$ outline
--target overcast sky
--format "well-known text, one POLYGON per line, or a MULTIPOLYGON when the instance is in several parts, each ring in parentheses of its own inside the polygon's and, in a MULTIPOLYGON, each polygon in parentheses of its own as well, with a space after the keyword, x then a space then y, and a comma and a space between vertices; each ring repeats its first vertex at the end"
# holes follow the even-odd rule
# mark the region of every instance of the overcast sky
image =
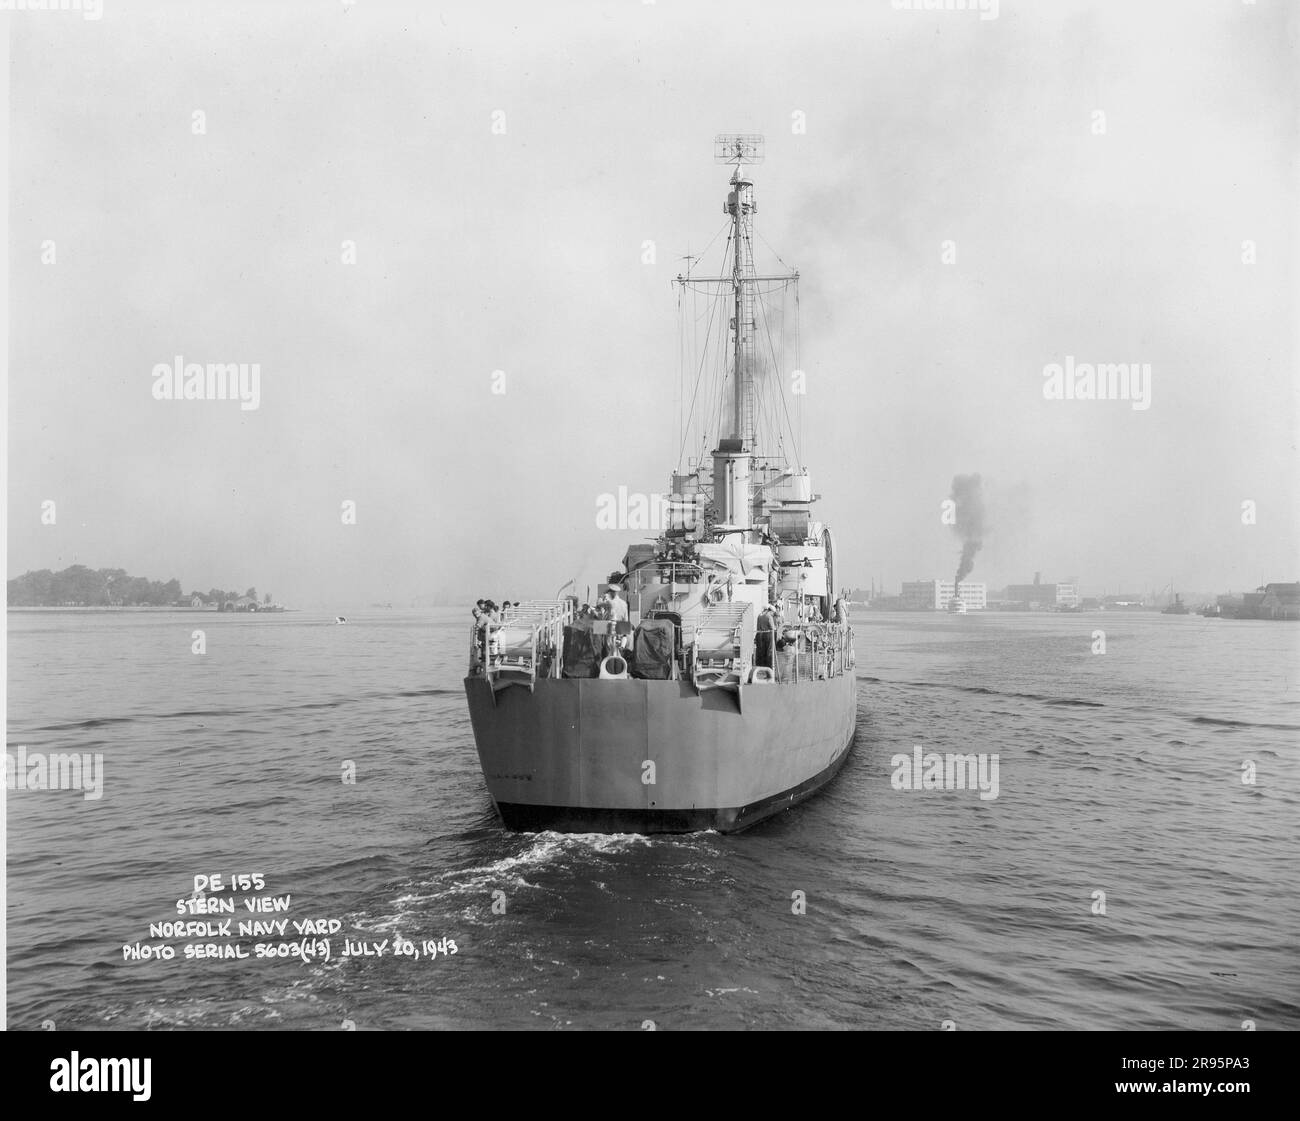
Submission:
POLYGON ((804 455, 842 553, 841 584, 951 577, 960 547, 939 516, 954 473, 984 475, 992 522, 971 578, 991 584, 1077 577, 1086 592, 1174 587, 1214 592, 1300 578, 1298 471, 1297 5, 1283 2, 1001 2, 994 20, 975 12, 898 10, 887 0, 817 4, 614 2, 524 4, 103 2, 102 19, 71 12, 6 12, 11 33, 9 574, 82 562, 203 588, 255 586, 299 607, 456 595, 533 596, 605 577, 639 533, 595 528, 599 494, 666 491, 678 448, 678 336, 672 276, 718 230, 728 171, 711 158, 715 132, 763 132, 767 160, 755 170, 759 232, 803 278, 804 455), (1150 402, 1045 400, 1043 367, 1073 361, 1150 363, 1150 402), (155 400, 153 368, 183 361, 259 364, 260 402, 155 400))

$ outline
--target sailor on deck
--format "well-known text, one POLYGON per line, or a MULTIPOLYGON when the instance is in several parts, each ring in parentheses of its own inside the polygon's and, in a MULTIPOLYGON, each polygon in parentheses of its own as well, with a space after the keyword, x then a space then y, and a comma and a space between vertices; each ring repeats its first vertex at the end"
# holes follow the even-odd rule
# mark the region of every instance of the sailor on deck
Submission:
POLYGON ((629 621, 629 609, 627 603, 618 594, 621 589, 620 585, 614 584, 609 587, 607 594, 610 602, 611 618, 615 621, 629 621))
POLYGON ((769 603, 761 611, 756 622, 756 642, 755 665, 773 668, 773 644, 775 633, 775 620, 776 609, 769 603))
POLYGON ((488 600, 486 606, 487 610, 480 621, 485 637, 489 656, 494 660, 499 659, 502 652, 501 641, 498 629, 501 622, 501 609, 494 601, 488 600))
POLYGON ((629 612, 628 604, 618 594, 621 589, 620 585, 612 583, 606 593, 606 599, 609 610, 609 617, 613 624, 615 638, 611 645, 612 649, 627 649, 630 644, 630 635, 629 612))
POLYGON ((490 619, 487 600, 479 599, 472 610, 474 625, 471 645, 472 649, 471 665, 473 670, 477 671, 482 665, 485 659, 487 642, 487 629, 490 619))

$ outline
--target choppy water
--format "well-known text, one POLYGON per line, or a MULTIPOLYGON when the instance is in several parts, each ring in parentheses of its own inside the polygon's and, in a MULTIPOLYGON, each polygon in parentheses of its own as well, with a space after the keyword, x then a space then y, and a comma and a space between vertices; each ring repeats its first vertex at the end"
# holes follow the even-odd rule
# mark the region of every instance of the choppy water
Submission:
POLYGON ((857 616, 861 708, 856 750, 835 784, 802 807, 740 835, 645 838, 504 833, 495 820, 479 774, 461 688, 464 612, 369 612, 340 627, 319 616, 9 614, 9 751, 103 753, 104 797, 90 802, 73 790, 9 794, 8 1014, 10 1027, 109 1028, 483 1028, 728 1028, 732 1027, 1033 1028, 1300 1027, 1300 693, 1296 626, 1137 614, 1064 616, 857 616), (123 961, 121 948, 175 913, 195 874, 263 872, 269 893, 292 895, 292 918, 338 917, 350 939, 455 939, 457 955, 427 959, 123 961), (998 753, 1000 795, 892 789, 890 757, 919 743, 928 751, 998 753), (190 653, 194 627, 207 630, 207 654, 190 653), (1097 628, 1106 630, 1106 654, 1090 652, 1097 628), (806 893, 807 914, 792 914, 793 892, 806 893), (1255 786, 1240 781, 1245 760, 1258 768, 1255 786), (355 785, 340 781, 345 759, 356 763, 355 785), (1106 915, 1093 915, 1095 891, 1105 891, 1106 915))

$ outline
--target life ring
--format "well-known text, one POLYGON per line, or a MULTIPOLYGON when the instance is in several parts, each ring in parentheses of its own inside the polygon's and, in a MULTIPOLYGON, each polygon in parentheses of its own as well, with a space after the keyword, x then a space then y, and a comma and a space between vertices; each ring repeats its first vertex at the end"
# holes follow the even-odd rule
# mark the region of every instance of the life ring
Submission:
POLYGON ((754 666, 751 671, 749 680, 751 684, 770 683, 775 683, 776 679, 774 669, 764 666, 754 666))
POLYGON ((599 677, 603 679, 629 679, 628 665, 625 659, 616 654, 605 657, 600 664, 599 677))

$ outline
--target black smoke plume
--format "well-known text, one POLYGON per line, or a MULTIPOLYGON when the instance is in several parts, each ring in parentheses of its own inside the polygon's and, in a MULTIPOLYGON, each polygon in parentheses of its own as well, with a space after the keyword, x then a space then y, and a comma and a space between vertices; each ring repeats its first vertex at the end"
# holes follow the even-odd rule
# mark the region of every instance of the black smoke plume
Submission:
POLYGON ((954 589, 972 570, 975 557, 982 546, 985 529, 985 511, 980 474, 954 476, 950 497, 955 505, 955 521, 953 528, 962 541, 962 551, 954 582, 954 589))

